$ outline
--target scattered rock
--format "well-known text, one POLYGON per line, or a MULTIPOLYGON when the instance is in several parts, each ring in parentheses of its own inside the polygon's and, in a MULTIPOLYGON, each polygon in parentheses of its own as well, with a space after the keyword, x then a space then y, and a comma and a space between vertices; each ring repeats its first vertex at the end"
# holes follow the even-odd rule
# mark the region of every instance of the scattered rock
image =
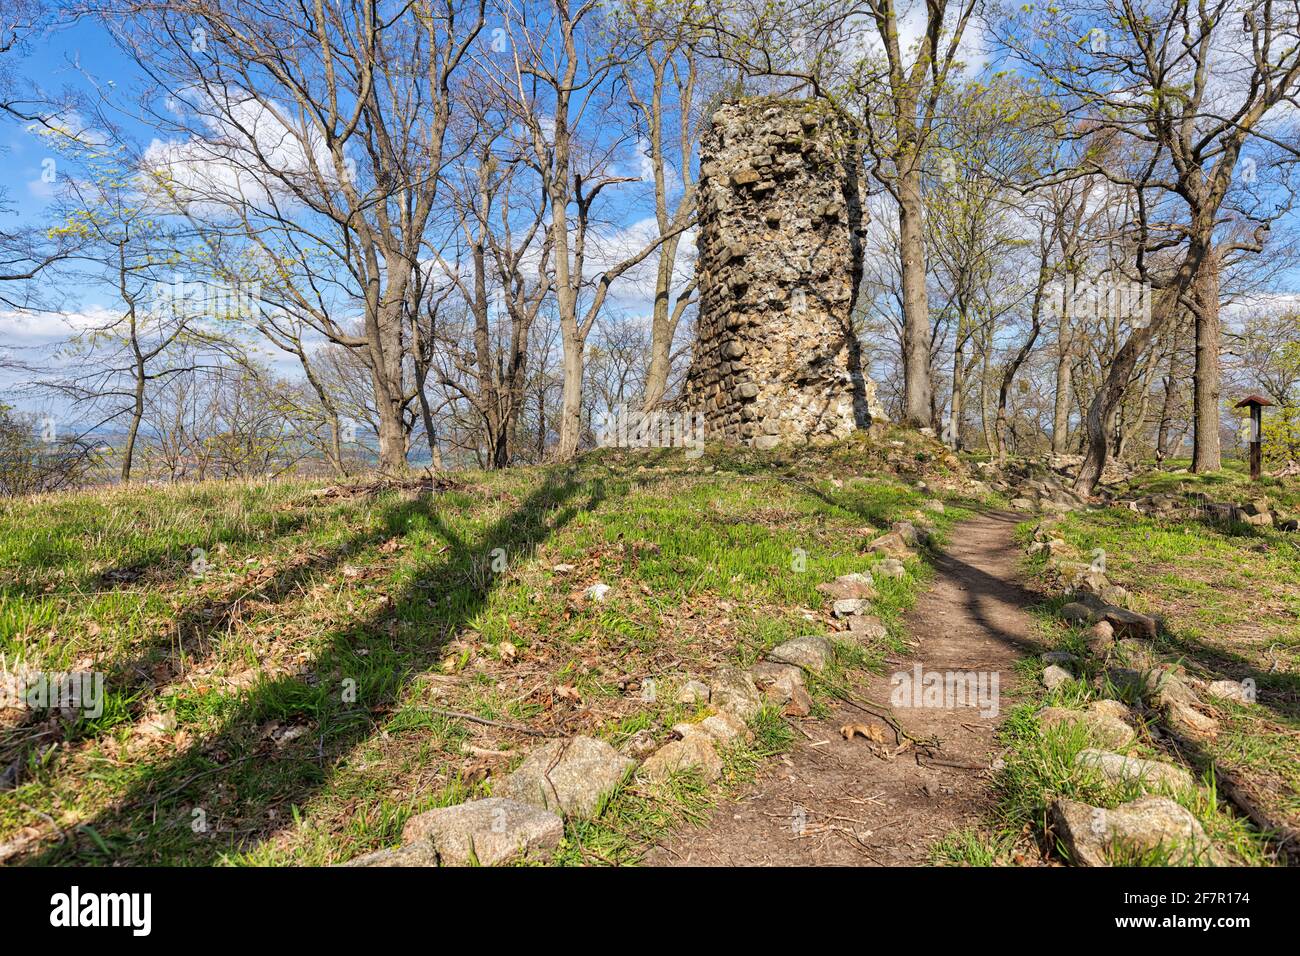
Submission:
POLYGON ((562 563, 554 566, 552 570, 556 573, 563 574, 571 573, 575 569, 573 564, 562 563))
POLYGON ((860 641, 874 641, 883 640, 888 634, 887 629, 880 619, 872 615, 859 615, 848 618, 849 632, 860 641))
POLYGON ((774 662, 795 665, 815 673, 821 673, 833 660, 833 647, 828 639, 818 636, 804 636, 787 641, 773 649, 768 654, 769 659, 774 662))
POLYGON ((679 691, 675 702, 688 705, 694 705, 707 704, 710 699, 710 687, 699 680, 692 679, 687 681, 679 691))
POLYGON ((633 734, 620 746, 619 751, 626 756, 635 761, 642 761, 658 748, 658 743, 653 733, 647 729, 642 729, 633 734))
POLYGON ((1215 735, 1218 730, 1218 722, 1188 704, 1177 700, 1171 700, 1164 708, 1164 715, 1171 728, 1181 733, 1196 737, 1206 737, 1215 735))
POLYGON ((567 817, 589 817, 596 811, 602 798, 617 787, 635 763, 607 743, 589 737, 575 737, 569 739, 551 741, 535 749, 516 770, 493 788, 494 795, 559 813, 567 817))
POLYGON ((782 703, 789 697, 795 687, 803 687, 805 683, 804 670, 797 665, 765 661, 757 664, 750 668, 750 673, 759 689, 768 697, 782 703))
POLYGON ((908 548, 915 547, 921 539, 921 534, 912 522, 904 520, 895 522, 891 526, 892 532, 898 534, 908 548))
POLYGON ((1071 602, 1061 607, 1058 611, 1058 616, 1070 623, 1080 625, 1090 623, 1094 620, 1094 611, 1082 602, 1071 602))
POLYGON ((892 531, 882 535, 871 542, 869 549, 874 552, 899 557, 905 557, 911 554, 906 542, 898 532, 892 531))
POLYGON ((1020 497, 1010 500, 1010 507, 1017 511, 1028 512, 1033 511, 1035 507, 1034 502, 1026 498, 1020 497))
POLYGON ((409 846, 424 842, 430 845, 439 863, 445 866, 464 866, 476 861, 481 865, 494 865, 511 861, 521 854, 528 859, 545 859, 563 838, 563 821, 556 813, 496 796, 422 813, 408 820, 403 830, 404 851, 409 846))
POLYGON ((1200 824, 1190 812, 1165 796, 1145 796, 1110 811, 1063 798, 1053 801, 1051 812, 1054 832, 1073 863, 1086 866, 1110 866, 1110 855, 1121 848, 1130 852, 1142 852, 1163 848, 1182 864, 1214 860, 1213 849, 1200 824))
POLYGON ((1132 717, 1132 713, 1128 707, 1120 701, 1108 699, 1098 699, 1090 702, 1087 709, 1091 712, 1102 714, 1128 722, 1132 717))
POLYGON ((817 585, 817 590, 837 601, 847 599, 873 599, 877 594, 871 575, 862 573, 853 573, 837 577, 834 581, 817 585))
POLYGON ((1076 554, 1075 549, 1062 539, 1050 539, 1045 545, 1045 549, 1050 556, 1059 557, 1064 556, 1068 557, 1076 554))
POLYGON ((1104 657, 1112 648, 1114 641, 1114 629, 1108 621, 1097 621, 1086 633, 1084 639, 1089 652, 1097 656, 1104 657))
POLYGON ((1230 700, 1245 704, 1252 704, 1256 702, 1256 693, 1253 684, 1248 686, 1242 682, 1227 680, 1217 680, 1206 685, 1207 692, 1213 696, 1223 699, 1230 700))
MULTIPOLYGON (((1104 573, 1095 570, 1089 565, 1080 565, 1078 569, 1067 582, 1072 590, 1081 594, 1098 597, 1101 602, 1106 602, 1101 596, 1110 589, 1115 589, 1104 573)), ((1124 591, 1120 587, 1118 591, 1124 591)))
POLYGON ((1078 659, 1075 655, 1068 652, 1060 651, 1052 651, 1042 654, 1042 661, 1047 664, 1066 666, 1064 665, 1074 665, 1078 663, 1078 659))
POLYGON ((783 713, 789 716, 806 716, 811 712, 812 702, 805 685, 804 670, 800 667, 789 664, 770 662, 762 662, 751 667, 750 672, 767 699, 783 709, 783 713))
POLYGON ((355 858, 340 865, 346 867, 429 867, 438 865, 438 856, 432 844, 427 841, 395 848, 378 850, 355 858))
POLYGON ((1105 584, 1098 589, 1098 593, 1103 601, 1110 605, 1126 609, 1131 598, 1129 592, 1122 587, 1112 584, 1105 584))
POLYGON ((847 598, 834 601, 832 608, 833 616, 840 619, 851 616, 866 613, 871 609, 870 601, 858 598, 847 598))
POLYGON ((1041 726, 1046 729, 1064 725, 1080 724, 1084 726, 1089 737, 1107 748, 1116 749, 1124 748, 1133 742, 1136 737, 1136 731, 1121 719, 1106 713, 1097 711, 1082 711, 1064 708, 1048 707, 1039 712, 1038 716, 1041 726))
POLYGON ((1184 768, 1160 761, 1148 760, 1095 749, 1086 749, 1077 754, 1074 762, 1079 766, 1093 766, 1100 770, 1104 779, 1112 783, 1137 782, 1145 786, 1184 789, 1191 787, 1194 782, 1191 773, 1184 768))
POLYGON ((697 767, 707 781, 716 780, 721 774, 723 765, 710 737, 702 732, 667 743, 647 759, 640 768, 640 774, 652 782, 662 781, 673 773, 697 767))
POLYGON ((1194 691, 1171 666, 1159 666, 1148 671, 1145 676, 1146 690, 1155 705, 1162 707, 1173 701, 1192 706, 1197 705, 1199 701, 1194 691))
POLYGON ((1153 640, 1157 637, 1157 624, 1155 620, 1143 614, 1120 607, 1107 605, 1100 616, 1111 625, 1117 637, 1153 640))
POLYGON ((747 725, 730 713, 720 712, 697 722, 674 725, 673 731, 684 738, 693 734, 702 734, 717 743, 726 743, 739 738, 747 739, 752 735, 747 725))
POLYGON ((736 668, 730 666, 719 668, 713 675, 710 692, 710 702, 717 710, 730 712, 743 720, 749 720, 761 708, 762 696, 752 676, 736 668))
POLYGON ((1053 664, 1044 669, 1042 673, 1042 681, 1048 690, 1053 690, 1066 682, 1074 679, 1072 674, 1059 666, 1053 664))
POLYGON ((584 593, 584 596, 590 600, 601 602, 605 600, 607 595, 610 590, 610 586, 603 583, 592 584, 584 593))
POLYGON ((901 579, 905 573, 905 568, 902 562, 895 558, 888 558, 876 565, 873 573, 893 579, 901 579))
POLYGON ((812 712, 813 700, 804 685, 794 687, 781 712, 786 716, 799 717, 807 716, 812 712))
POLYGON ((944 503, 942 501, 935 499, 931 499, 924 502, 924 507, 934 512, 942 514, 946 511, 944 503))

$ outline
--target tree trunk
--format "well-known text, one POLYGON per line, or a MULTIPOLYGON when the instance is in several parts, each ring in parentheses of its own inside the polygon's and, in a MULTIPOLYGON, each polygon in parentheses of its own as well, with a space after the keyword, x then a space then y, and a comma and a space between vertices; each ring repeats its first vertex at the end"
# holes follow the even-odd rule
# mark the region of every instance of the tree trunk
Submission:
POLYGON ((903 423, 917 428, 931 425, 932 391, 930 353, 930 319, 928 306, 924 244, 923 202, 919 161, 915 157, 905 161, 898 180, 899 232, 903 305, 903 360, 904 382, 903 423))
POLYGON ((1194 383, 1194 423, 1192 471, 1199 474, 1219 471, 1221 467, 1220 408, 1221 371, 1220 366, 1221 332, 1219 312, 1219 285, 1218 264, 1213 254, 1207 254, 1198 272, 1195 288, 1195 333, 1196 337, 1194 383))
POLYGON ((1009 395, 1015 376, 1033 349, 1041 330, 1041 316, 1042 300, 1050 273, 1045 266, 1040 271, 1039 283, 1031 310, 1031 330, 1025 341, 1004 371, 999 390, 996 422, 995 429, 997 437, 999 460, 1004 458, 1006 450, 1006 440, 1007 408, 1009 395))
POLYGON ((1169 455, 1172 445, 1171 439, 1173 432, 1173 420, 1178 402, 1179 376, 1178 357, 1179 352, 1176 341, 1170 350, 1168 371, 1162 382, 1164 391, 1158 427, 1155 452, 1157 465, 1161 465, 1169 455))
POLYGON ((679 236, 665 241, 660 249, 653 310, 649 366, 646 374, 644 408, 648 412, 661 402, 665 392, 670 371, 672 345, 675 335, 679 313, 670 307, 671 284, 679 241, 679 236))
MULTIPOLYGON (((1208 250, 1205 245, 1193 240, 1174 280, 1154 305, 1150 322, 1136 329, 1116 354, 1105 377, 1091 402, 1086 420, 1088 432, 1087 451, 1074 485, 1077 491, 1090 496, 1099 482, 1109 456, 1111 435, 1117 411, 1131 383, 1138 360, 1156 335, 1160 333, 1174 314, 1182 297, 1193 284, 1208 250)), ((1193 226, 1194 234, 1207 235, 1213 231, 1204 220, 1213 220, 1203 214, 1193 226)))
POLYGON ((998 457, 998 451, 995 441, 994 431, 991 425, 991 419, 989 403, 989 378, 992 373, 989 360, 991 348, 991 343, 985 342, 984 346, 983 363, 980 384, 980 403, 981 425, 986 447, 990 455, 994 457, 998 457))
POLYGON ((432 412, 425 388, 427 377, 428 368, 417 360, 416 366, 417 384, 417 393, 428 446, 430 451, 431 459, 431 466, 436 470, 442 470, 442 464, 440 451, 437 440, 437 434, 433 423, 432 412))
POLYGON ((405 431, 402 419, 400 402, 383 397, 377 402, 379 418, 378 436, 379 440, 379 469, 386 473, 399 473, 407 468, 405 431))
POLYGON ((1073 365, 1069 337, 1068 318, 1063 308, 1059 322, 1055 382, 1055 395, 1051 452, 1056 455, 1065 454, 1067 450, 1069 426, 1070 396, 1073 365))
POLYGON ((145 389, 144 370, 141 365, 137 365, 137 372, 135 386, 134 402, 129 429, 123 453, 121 472, 121 480, 124 484, 130 482, 135 448, 139 429, 144 414, 144 393, 145 389))
POLYGON ((568 461, 576 454, 581 432, 581 407, 584 361, 584 344, 576 329, 564 328, 563 333, 564 354, 563 359, 564 372, 558 457, 559 461, 568 461))
POLYGON ((346 470, 343 463, 343 452, 342 445, 341 424, 338 414, 329 411, 331 436, 330 441, 329 452, 330 464, 338 477, 346 477, 346 470))
POLYGON ((952 376, 952 391, 950 409, 949 429, 954 450, 962 451, 961 422, 964 411, 963 406, 963 395, 965 375, 964 362, 964 347, 961 330, 959 327, 957 343, 954 352, 952 376))
POLYGON ((1164 392, 1157 431, 1155 453, 1157 466, 1161 465, 1168 455, 1174 392, 1175 384, 1172 375, 1167 375, 1163 381, 1164 392))

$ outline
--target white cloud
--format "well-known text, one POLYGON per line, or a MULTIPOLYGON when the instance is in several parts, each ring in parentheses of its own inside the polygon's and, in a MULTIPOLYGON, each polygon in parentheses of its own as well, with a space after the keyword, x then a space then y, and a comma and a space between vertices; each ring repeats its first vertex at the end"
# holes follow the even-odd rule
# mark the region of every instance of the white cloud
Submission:
POLYGON ((280 181, 279 176, 310 175, 312 159, 329 181, 333 181, 333 160, 315 128, 296 126, 278 106, 255 96, 231 91, 229 101, 219 105, 208 102, 201 115, 206 131, 183 140, 152 140, 144 155, 144 165, 158 175, 179 201, 213 211, 247 205, 262 206, 272 199, 293 204, 294 200, 280 181))
POLYGON ((53 313, 30 310, 0 310, 0 340, 13 347, 40 347, 58 344, 78 333, 105 326, 118 317, 118 312, 102 306, 91 306, 83 310, 53 313))

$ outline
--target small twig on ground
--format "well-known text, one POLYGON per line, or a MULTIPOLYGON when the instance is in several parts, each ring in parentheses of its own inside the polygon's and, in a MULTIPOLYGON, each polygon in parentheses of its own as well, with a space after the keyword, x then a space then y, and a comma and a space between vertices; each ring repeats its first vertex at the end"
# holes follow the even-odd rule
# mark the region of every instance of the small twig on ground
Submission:
POLYGON ((991 767, 987 764, 933 757, 917 753, 917 763, 921 766, 939 766, 978 771, 988 771, 991 767))
POLYGON ((429 707, 419 709, 444 716, 465 720, 488 726, 510 730, 528 735, 545 737, 564 736, 550 733, 546 731, 525 727, 521 725, 498 721, 462 712, 429 707))

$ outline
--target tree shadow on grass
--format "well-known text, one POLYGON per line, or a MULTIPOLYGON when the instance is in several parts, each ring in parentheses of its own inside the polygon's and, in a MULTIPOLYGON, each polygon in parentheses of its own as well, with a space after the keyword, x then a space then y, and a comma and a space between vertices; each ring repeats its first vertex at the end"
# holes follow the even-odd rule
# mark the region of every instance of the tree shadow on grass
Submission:
MULTIPOLYGON (((388 509, 377 527, 350 537, 328 550, 311 549, 302 551, 266 577, 255 572, 230 585, 219 598, 202 593, 197 600, 177 613, 173 626, 134 646, 130 654, 96 665, 105 682, 107 719, 50 723, 46 710, 32 711, 27 719, 0 732, 0 769, 13 768, 8 774, 16 783, 32 762, 34 755, 60 740, 74 741, 97 738, 123 722, 139 719, 147 712, 159 688, 209 658, 221 635, 232 632, 249 605, 279 604, 312 579, 332 572, 350 555, 403 532, 410 517, 422 508, 419 502, 402 501, 388 509)), ((301 523, 295 522, 276 538, 292 533, 301 523)))
MULTIPOLYGON (((74 542, 89 527, 87 514, 65 513, 56 508, 39 512, 41 535, 23 539, 22 549, 12 557, 17 568, 60 571, 57 591, 47 591, 48 583, 40 578, 0 582, 0 599, 57 597, 68 593, 82 599, 137 587, 155 588, 173 583, 191 574, 192 548, 199 547, 209 551, 221 545, 234 546, 272 541, 300 531, 309 526, 310 513, 288 514, 272 510, 278 501, 269 496, 243 504, 262 509, 259 521, 240 521, 228 515, 217 517, 207 532, 186 543, 169 539, 174 529, 164 532, 139 531, 138 522, 151 522, 157 509, 142 501, 111 501, 97 505, 103 515, 125 520, 137 519, 137 534, 105 537, 103 546, 112 550, 112 566, 72 576, 63 576, 68 565, 82 561, 94 563, 95 554, 80 551, 74 542)), ((202 511, 211 489, 188 489, 190 498, 163 499, 163 509, 202 511)), ((237 493, 247 496, 250 489, 242 487, 237 493)))
POLYGON ((270 835, 327 784, 338 761, 371 736, 416 675, 435 666, 447 641, 486 607, 495 583, 480 572, 494 550, 503 548, 512 564, 528 559, 541 544, 585 510, 595 509, 606 497, 602 479, 582 482, 572 468, 549 475, 544 484, 474 541, 464 540, 422 501, 417 503, 448 548, 438 559, 424 562, 406 587, 365 618, 332 634, 307 674, 284 676, 260 683, 221 714, 221 729, 174 757, 148 768, 118 803, 67 835, 65 842, 47 848, 25 861, 45 865, 63 863, 159 863, 214 864, 223 854, 245 852, 270 835), (271 719, 309 728, 300 745, 279 748, 258 730, 271 719), (580 505, 571 502, 589 483, 591 492, 580 505), (355 687, 354 702, 347 699, 348 681, 355 687), (197 819, 207 826, 195 833, 197 819))

